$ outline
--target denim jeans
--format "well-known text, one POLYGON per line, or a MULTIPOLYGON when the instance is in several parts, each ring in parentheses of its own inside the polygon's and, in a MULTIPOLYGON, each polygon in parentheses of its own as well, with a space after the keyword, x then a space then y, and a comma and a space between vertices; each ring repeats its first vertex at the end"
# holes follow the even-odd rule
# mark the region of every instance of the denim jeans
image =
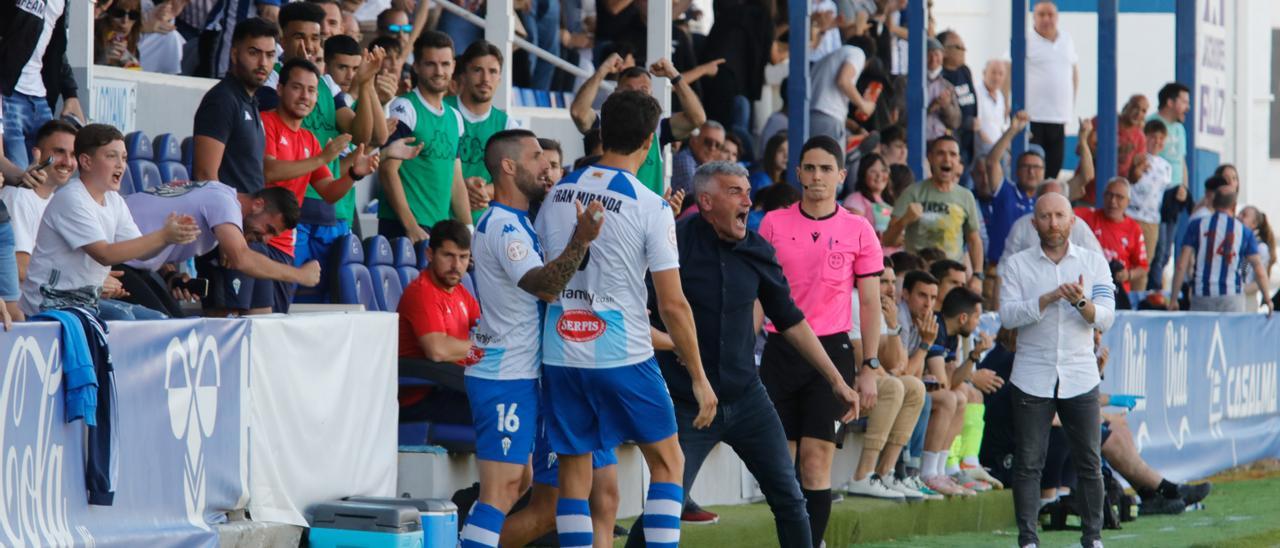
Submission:
MULTIPOLYGON (((560 0, 535 0, 532 16, 534 25, 525 25, 530 34, 529 40, 539 47, 558 57, 560 53, 560 0)), ((547 90, 551 88, 555 67, 548 62, 531 55, 533 62, 531 84, 534 89, 547 90)))
POLYGON ((1162 222, 1159 226, 1158 233, 1158 238, 1154 253, 1150 261, 1147 290, 1163 290, 1163 272, 1171 257, 1176 237, 1176 223, 1166 223, 1162 222))
MULTIPOLYGON (((780 420, 762 383, 758 380, 733 402, 720 402, 716 416, 708 428, 700 430, 691 426, 699 410, 695 404, 679 400, 675 401, 678 438, 685 460, 683 481, 686 493, 691 489, 698 472, 708 454, 716 444, 723 442, 732 448, 758 482, 774 517, 779 545, 785 548, 792 547, 808 548, 812 545, 808 514, 780 420)), ((632 526, 626 547, 645 547, 642 517, 632 526)))
POLYGON ((909 455, 908 464, 914 468, 918 468, 920 464, 919 460, 922 456, 924 443, 932 407, 932 398, 926 393, 923 406, 909 442, 906 451, 909 455))
POLYGON ((1057 413, 1070 446, 1071 459, 1077 469, 1075 498, 1082 506, 1080 512, 1082 520, 1082 545, 1090 546, 1094 540, 1101 540, 1104 493, 1101 471, 1101 427, 1098 387, 1073 398, 1044 398, 1026 394, 1015 385, 1010 385, 1015 445, 1013 479, 1013 491, 1020 546, 1038 542, 1037 530, 1040 505, 1041 476, 1046 458, 1052 418, 1057 413))
POLYGON ((99 317, 106 321, 163 320, 169 317, 163 313, 147 308, 143 306, 110 299, 101 299, 99 303, 99 317))
POLYGON ((484 38, 484 29, 444 10, 441 14, 436 29, 449 35, 454 42, 454 51, 461 55, 471 43, 484 38))
POLYGON ((26 169, 30 163, 29 153, 35 146, 35 136, 41 126, 53 118, 52 112, 45 98, 29 96, 15 91, 11 95, 3 96, 4 151, 6 157, 19 168, 26 169))
MULTIPOLYGON (((15 255, 15 246, 12 225, 8 219, 0 223, 0 299, 10 302, 15 302, 20 298, 19 285, 19 278, 15 255)), ((4 204, 0 204, 1 209, 4 204)))

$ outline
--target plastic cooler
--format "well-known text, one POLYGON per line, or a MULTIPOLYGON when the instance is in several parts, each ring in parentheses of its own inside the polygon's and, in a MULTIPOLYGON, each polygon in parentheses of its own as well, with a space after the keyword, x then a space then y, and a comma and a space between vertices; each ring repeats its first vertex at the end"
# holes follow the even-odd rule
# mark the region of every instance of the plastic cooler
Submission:
POLYGON ((371 504, 405 506, 416 509, 420 514, 425 548, 453 548, 457 545, 459 528, 458 524, 457 507, 453 502, 443 499, 405 498, 381 497, 347 497, 347 501, 371 504))
POLYGON ((424 546, 420 514, 410 506, 381 505, 346 501, 322 503, 314 508, 309 535, 309 545, 313 548, 414 548, 424 546))

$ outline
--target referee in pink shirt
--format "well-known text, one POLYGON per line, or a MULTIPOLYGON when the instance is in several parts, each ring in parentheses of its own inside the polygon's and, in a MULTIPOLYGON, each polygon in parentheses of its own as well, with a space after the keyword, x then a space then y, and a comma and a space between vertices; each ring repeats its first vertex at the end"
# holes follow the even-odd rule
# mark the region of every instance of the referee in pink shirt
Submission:
MULTIPOLYGON (((791 287, 792 296, 843 378, 858 391, 863 412, 874 406, 877 394, 875 370, 881 367, 874 355, 862 362, 860 371, 848 333, 852 327, 851 293, 856 283, 859 293, 862 348, 878 349, 881 323, 879 276, 883 270, 883 254, 876 232, 864 217, 849 212, 836 203, 837 188, 845 179, 843 150, 834 139, 824 135, 809 139, 802 148, 798 176, 804 191, 800 203, 766 214, 758 232, 777 249, 777 258, 791 287)), ((845 411, 828 384, 770 322, 760 370, 761 378, 782 422, 793 458, 798 458, 802 490, 806 500, 814 546, 821 544, 831 509, 831 468, 835 450, 836 424, 845 411)))

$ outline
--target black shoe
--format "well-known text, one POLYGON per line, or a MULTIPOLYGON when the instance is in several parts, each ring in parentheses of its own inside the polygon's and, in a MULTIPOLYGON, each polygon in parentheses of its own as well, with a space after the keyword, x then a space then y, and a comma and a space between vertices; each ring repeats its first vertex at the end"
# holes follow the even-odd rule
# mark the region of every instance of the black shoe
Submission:
POLYGON ((1201 501, 1209 495, 1212 488, 1212 484, 1207 482, 1196 484, 1179 484, 1177 489, 1179 497, 1184 500, 1186 505, 1190 506, 1201 501))
POLYGON ((620 538, 629 536, 629 530, 619 525, 615 525, 613 534, 615 538, 620 538))
POLYGON ((1159 495, 1148 500, 1143 500, 1140 506, 1140 516, 1161 515, 1176 515, 1184 512, 1187 505, 1182 498, 1166 498, 1159 495))

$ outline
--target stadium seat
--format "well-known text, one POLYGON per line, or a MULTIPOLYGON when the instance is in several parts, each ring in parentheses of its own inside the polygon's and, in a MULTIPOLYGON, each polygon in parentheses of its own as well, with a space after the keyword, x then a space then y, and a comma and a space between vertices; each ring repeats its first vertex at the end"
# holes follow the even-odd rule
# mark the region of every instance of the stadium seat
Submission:
POLYGON ((333 285, 331 293, 334 302, 342 304, 363 304, 367 310, 377 310, 372 279, 368 270, 364 263, 364 254, 360 240, 352 233, 336 240, 333 247, 334 251, 332 263, 336 274, 331 280, 333 285))
POLYGON ((162 182, 167 183, 183 180, 189 180, 189 170, 183 162, 183 154, 179 140, 171 134, 166 133, 157 136, 152 142, 153 160, 159 171, 162 182))
POLYGON ((416 256, 416 268, 420 271, 426 268, 429 262, 429 255, 428 251, 429 245, 429 240, 423 240, 413 246, 416 256))
POLYGON ((138 160, 154 160, 152 141, 142 131, 135 131, 125 135, 125 144, 129 161, 138 160))
POLYGON ((414 247, 410 239, 406 237, 399 237, 391 242, 392 252, 394 262, 394 266, 399 277, 403 288, 407 288, 409 284, 417 277, 420 271, 417 267, 417 255, 414 250, 414 247))
POLYGON ((162 179, 159 170, 155 164, 148 160, 129 160, 126 165, 126 171, 121 183, 120 193, 124 195, 142 191, 162 184, 162 179))
POLYGON ((473 297, 479 298, 476 290, 474 281, 471 272, 464 272, 462 278, 461 283, 473 297))
POLYGON ((399 276, 395 267, 392 249, 386 238, 380 235, 373 235, 365 241, 365 263, 373 283, 374 298, 380 311, 396 311, 403 289, 399 276))
POLYGON ((185 137, 181 143, 181 160, 187 169, 189 173, 194 173, 193 163, 194 165, 194 144, 193 137, 185 137))

